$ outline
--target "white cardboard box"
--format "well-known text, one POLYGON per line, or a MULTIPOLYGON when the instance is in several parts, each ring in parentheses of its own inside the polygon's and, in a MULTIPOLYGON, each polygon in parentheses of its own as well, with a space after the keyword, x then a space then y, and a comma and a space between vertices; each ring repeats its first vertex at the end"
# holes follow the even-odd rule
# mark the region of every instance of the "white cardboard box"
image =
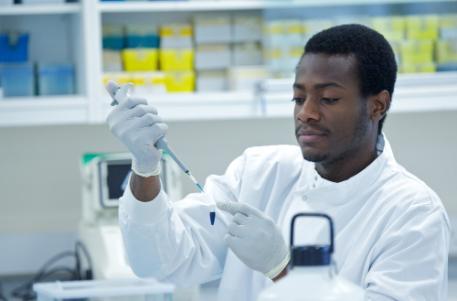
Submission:
POLYGON ((197 73, 197 91, 201 92, 201 91, 205 92, 214 91, 223 91, 227 89, 227 75, 225 70, 215 70, 211 71, 202 71, 197 73))
POLYGON ((208 70, 223 69, 229 67, 231 63, 231 50, 229 44, 216 44, 212 45, 197 45, 196 49, 195 60, 195 68, 198 70, 208 70))
POLYGON ((262 26, 263 22, 261 17, 255 16, 238 16, 233 19, 233 42, 256 41, 262 41, 262 26))
POLYGON ((262 65, 263 61, 263 55, 261 47, 259 43, 248 43, 234 44, 232 53, 232 64, 236 66, 262 65))
POLYGON ((229 16, 221 15, 217 16, 217 15, 212 16, 202 15, 194 17, 194 39, 197 44, 214 43, 226 43, 232 41, 232 34, 231 21, 229 16))

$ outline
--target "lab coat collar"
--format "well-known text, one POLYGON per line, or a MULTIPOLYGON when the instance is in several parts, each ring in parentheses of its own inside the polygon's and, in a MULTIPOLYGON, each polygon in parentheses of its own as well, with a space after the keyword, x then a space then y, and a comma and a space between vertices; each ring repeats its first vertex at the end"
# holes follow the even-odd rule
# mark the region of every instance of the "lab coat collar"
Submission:
POLYGON ((297 193, 301 195, 305 201, 314 202, 321 201, 327 204, 331 203, 337 205, 343 204, 357 197, 364 190, 371 186, 381 175, 383 171, 389 163, 395 163, 395 159, 390 144, 382 133, 379 137, 377 145, 378 157, 364 169, 357 174, 346 180, 338 183, 327 180, 321 177, 315 169, 314 165, 310 173, 309 162, 304 161, 304 166, 300 180, 300 184, 297 193))

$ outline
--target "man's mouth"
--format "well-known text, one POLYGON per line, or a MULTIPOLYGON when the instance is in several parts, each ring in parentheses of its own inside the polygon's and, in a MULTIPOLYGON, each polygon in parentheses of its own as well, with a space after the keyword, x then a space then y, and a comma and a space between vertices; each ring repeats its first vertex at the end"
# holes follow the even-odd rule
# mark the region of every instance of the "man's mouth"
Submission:
POLYGON ((299 129, 297 132, 297 138, 300 143, 304 143, 306 144, 319 142, 326 138, 328 134, 328 132, 326 131, 314 129, 299 129))

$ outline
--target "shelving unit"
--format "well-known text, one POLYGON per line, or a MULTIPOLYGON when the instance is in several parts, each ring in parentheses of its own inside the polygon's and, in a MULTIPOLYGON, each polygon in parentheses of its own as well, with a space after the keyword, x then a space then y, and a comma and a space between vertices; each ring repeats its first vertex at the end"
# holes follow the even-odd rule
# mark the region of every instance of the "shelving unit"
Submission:
MULTIPOLYGON (((400 74, 397 79, 396 85, 390 110, 389 112, 394 114, 399 113, 429 112, 457 110, 457 76, 457 72, 441 72, 443 73, 419 74, 400 74)), ((263 98, 259 100, 261 115, 269 117, 290 117, 292 113, 293 103, 289 101, 292 94, 292 80, 269 80, 264 85, 265 94, 263 98)))
POLYGON ((47 125, 85 123, 88 121, 88 114, 87 99, 79 96, 58 96, 52 97, 49 96, 45 97, 15 98, 12 100, 0 101, 0 127, 39 125, 47 125))
MULTIPOLYGON (((100 12, 105 13, 161 12, 194 12, 217 11, 233 11, 256 10, 260 10, 284 8, 323 7, 328 6, 367 6, 374 5, 397 4, 422 3, 432 3, 432 0, 382 0, 378 1, 356 0, 352 1, 346 0, 332 0, 280 1, 268 1, 256 0, 242 1, 238 0, 236 1, 176 1, 172 2, 168 1, 158 1, 150 2, 146 1, 140 2, 136 2, 130 1, 118 3, 108 2, 103 2, 98 5, 100 12)), ((454 2, 451 0, 439 1, 442 2, 454 2)))
MULTIPOLYGON (((375 1, 358 0, 263 1, 259 0, 241 1, 189 1, 99 2, 95 0, 81 0, 81 2, 58 5, 26 5, 0 6, 0 29, 3 22, 16 18, 30 27, 32 23, 31 18, 40 18, 44 21, 65 19, 69 24, 72 46, 71 50, 77 69, 78 95, 61 97, 38 97, 0 100, 0 127, 13 126, 45 125, 73 123, 103 123, 110 108, 108 95, 101 88, 102 70, 102 55, 101 34, 102 20, 106 17, 112 19, 122 15, 132 17, 140 13, 143 17, 147 14, 165 19, 169 16, 180 18, 178 12, 188 15, 193 12, 259 12, 281 8, 291 8, 343 6, 362 6, 419 3, 429 4, 437 2, 430 0, 387 0, 375 1)), ((276 83, 282 88, 261 95, 253 91, 233 91, 209 93, 183 93, 156 95, 142 95, 155 105, 166 120, 176 120, 260 118, 283 118, 291 116, 293 104, 288 101, 291 97, 291 81, 283 80, 276 83)), ((457 72, 452 72, 431 74, 400 75, 391 109, 391 113, 440 111, 457 110, 457 72)), ((58 44, 52 36, 48 36, 51 53, 57 47, 66 47, 58 44)), ((456 0, 444 0, 439 3, 454 2, 456 0)), ((48 24, 39 26, 53 26, 48 24)))
POLYGON ((65 14, 75 14, 81 12, 81 5, 77 3, 69 3, 65 4, 53 4, 31 5, 18 5, 4 6, 0 6, 0 16, 15 15, 15 16, 26 15, 42 15, 65 14))

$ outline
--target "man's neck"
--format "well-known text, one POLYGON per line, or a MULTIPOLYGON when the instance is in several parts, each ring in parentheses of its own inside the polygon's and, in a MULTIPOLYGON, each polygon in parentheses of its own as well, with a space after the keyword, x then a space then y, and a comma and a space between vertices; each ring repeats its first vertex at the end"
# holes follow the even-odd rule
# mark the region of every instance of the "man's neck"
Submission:
POLYGON ((316 163, 315 168, 321 177, 330 181, 335 182, 341 182, 350 178, 360 172, 372 163, 377 157, 376 142, 374 143, 370 142, 369 145, 359 147, 358 151, 349 153, 336 160, 330 162, 316 163))

